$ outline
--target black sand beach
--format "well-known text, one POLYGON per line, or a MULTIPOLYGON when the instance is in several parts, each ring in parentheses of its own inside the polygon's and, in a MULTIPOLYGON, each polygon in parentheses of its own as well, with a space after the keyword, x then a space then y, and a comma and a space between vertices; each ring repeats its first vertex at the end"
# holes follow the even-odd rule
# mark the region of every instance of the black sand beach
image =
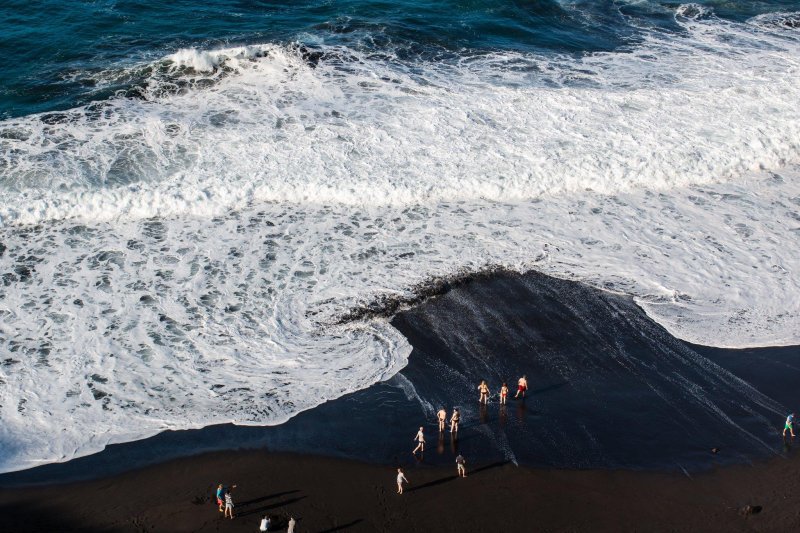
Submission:
POLYGON ((317 456, 276 454, 259 451, 230 451, 185 458, 112 477, 82 483, 0 491, 0 531, 72 531, 95 532, 128 531, 255 531, 264 512, 274 516, 283 532, 289 515, 297 517, 297 532, 447 531, 474 532, 499 531, 771 531, 775 532, 796 531, 800 525, 800 511, 793 502, 800 487, 800 463, 796 456, 750 465, 737 465, 689 477, 684 474, 622 470, 567 470, 533 469, 506 463, 470 463, 466 479, 455 478, 455 466, 407 469, 410 484, 402 496, 395 494, 394 468, 317 456), (212 491, 219 481, 238 485, 234 492, 237 516, 234 520, 223 519, 212 501, 212 491))
POLYGON ((495 525, 535 530, 705 529, 710 530, 779 530, 797 523, 798 514, 779 502, 796 487, 797 460, 779 436, 783 419, 793 406, 800 354, 798 347, 746 350, 722 350, 689 345, 670 336, 628 298, 540 275, 501 274, 453 283, 446 292, 397 315, 392 322, 414 346, 408 365, 395 378, 304 412, 281 426, 264 428, 223 425, 193 431, 167 432, 144 441, 111 446, 97 455, 0 476, 4 522, 14 530, 186 530, 255 528, 258 509, 302 515, 299 531, 378 530, 495 530, 495 525), (253 515, 223 525, 208 501, 212 484, 240 483, 239 502, 254 501, 241 509, 253 515), (457 405, 465 416, 458 438, 438 437, 433 415, 440 406, 450 410, 457 405), (498 406, 496 394, 503 380, 513 389, 521 374, 527 374, 532 389, 525 402, 510 400, 507 407, 498 406), (393 492, 393 468, 403 466, 416 489, 397 501, 393 492), (476 472, 467 480, 454 480, 454 457, 461 451, 476 472), (412 457, 412 438, 419 424, 425 426, 428 442, 424 457, 412 457), (494 394, 487 408, 478 407, 477 383, 487 379, 494 394), (746 504, 763 505, 765 512, 742 518, 735 510, 746 504), (114 501, 100 512, 91 501, 114 501))

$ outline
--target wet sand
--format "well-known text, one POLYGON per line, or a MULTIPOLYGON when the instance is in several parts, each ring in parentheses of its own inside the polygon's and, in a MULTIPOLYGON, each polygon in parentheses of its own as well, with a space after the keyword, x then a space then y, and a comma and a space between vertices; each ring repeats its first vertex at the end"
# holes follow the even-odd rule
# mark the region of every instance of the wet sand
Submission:
POLYGON ((797 531, 800 526, 800 510, 795 501, 800 489, 800 460, 794 455, 755 465, 736 465, 690 477, 676 473, 621 471, 538 470, 506 463, 470 464, 467 479, 455 478, 455 468, 419 466, 405 469, 411 483, 402 496, 395 494, 394 468, 323 457, 244 451, 209 454, 176 460, 109 478, 66 485, 0 490, 0 531, 256 531, 263 513, 275 516, 283 532, 288 515, 296 516, 299 532, 348 531, 436 531, 487 532, 501 531, 797 531), (238 485, 234 492, 237 516, 234 520, 222 519, 211 497, 218 481, 238 485), (748 505, 761 507, 757 514, 743 514, 740 509, 748 505))

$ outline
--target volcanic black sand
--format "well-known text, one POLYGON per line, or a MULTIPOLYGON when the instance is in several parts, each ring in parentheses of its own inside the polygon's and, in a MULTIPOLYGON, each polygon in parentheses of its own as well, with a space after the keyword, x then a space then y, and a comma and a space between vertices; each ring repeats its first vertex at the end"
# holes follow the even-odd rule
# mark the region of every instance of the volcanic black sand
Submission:
POLYGON ((476 531, 495 531, 499 525, 530 531, 620 529, 784 530, 798 524, 798 513, 789 502, 797 492, 798 463, 780 435, 784 418, 796 403, 795 384, 800 373, 800 350, 796 347, 749 350, 725 350, 692 346, 674 338, 647 317, 629 298, 544 276, 502 273, 453 285, 450 290, 394 317, 393 323, 414 346, 407 368, 390 380, 302 413, 280 427, 260 428, 223 425, 192 431, 168 432, 140 442, 111 446, 95 456, 0 476, 3 524, 14 530, 43 529, 136 530, 255 529, 260 509, 301 514, 300 531, 345 530, 447 530, 476 531), (237 498, 248 517, 221 524, 212 505, 204 501, 216 482, 239 483, 237 498), (447 433, 437 438, 434 410, 456 406, 462 410, 463 423, 457 439, 447 433), (500 407, 495 396, 503 380, 513 389, 521 374, 527 374, 531 388, 528 399, 500 407), (393 467, 404 466, 415 490, 399 498, 393 492, 393 467), (452 479, 454 456, 461 451, 475 473, 466 480, 452 479), (425 426, 429 442, 423 458, 412 457, 412 438, 420 424, 425 426), (479 380, 487 379, 494 393, 488 408, 477 405, 479 380), (740 516, 736 511, 747 504, 762 506, 762 512, 740 516), (74 485, 51 485, 80 479, 96 479, 74 485), (217 454, 196 455, 213 450, 228 450, 217 454))

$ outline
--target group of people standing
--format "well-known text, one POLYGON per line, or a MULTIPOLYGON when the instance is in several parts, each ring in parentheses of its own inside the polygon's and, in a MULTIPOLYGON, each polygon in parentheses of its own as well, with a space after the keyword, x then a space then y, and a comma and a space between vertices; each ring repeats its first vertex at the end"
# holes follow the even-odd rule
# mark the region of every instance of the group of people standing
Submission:
MULTIPOLYGON (((456 433, 458 432, 461 415, 458 408, 454 408, 449 420, 450 424, 450 433, 456 433)), ((415 455, 418 451, 424 452, 425 439, 423 427, 420 427, 413 440, 418 444, 411 453, 415 455)), ((490 392, 489 387, 485 380, 482 380, 478 388, 480 394, 479 403, 487 405, 490 392)), ((438 428, 440 433, 444 432, 447 422, 447 412, 443 406, 437 413, 438 428)), ((528 388, 528 384, 525 374, 518 381, 518 385, 517 392, 514 397, 517 398, 521 395, 524 400, 528 388)), ((500 404, 505 406, 509 389, 505 381, 499 391, 500 404)))
MULTIPOLYGON (((485 405, 488 404, 490 389, 486 381, 482 380, 478 387, 478 390, 480 395, 479 402, 485 405)), ((524 374, 518 381, 518 386, 517 391, 514 397, 518 398, 521 394, 524 399, 528 386, 526 377, 524 374)), ((507 399, 509 388, 504 381, 499 391, 499 403, 504 406, 507 402, 507 399)))
MULTIPOLYGON (((424 452, 425 442, 424 427, 420 426, 413 440, 417 443, 416 447, 412 450, 412 454, 416 455, 419 450, 420 453, 424 452)), ((482 380, 478 387, 479 395, 479 403, 486 405, 488 404, 490 389, 486 381, 482 380)), ((460 412, 458 408, 454 408, 449 420, 451 434, 457 434, 461 417, 460 412)), ((444 432, 447 424, 447 412, 443 406, 437 413, 438 428, 440 434, 444 432)), ((527 379, 524 374, 518 381, 517 391, 514 398, 519 398, 520 394, 524 400, 528 387, 527 379)), ((466 477, 465 465, 466 461, 464 457, 460 453, 456 459, 457 471, 459 477, 466 477)), ((397 469, 397 494, 403 494, 403 484, 408 482, 401 468, 397 469)), ((501 405, 506 405, 509 388, 504 381, 499 391, 499 401, 501 405)))
POLYGON ((230 487, 226 487, 221 484, 219 484, 216 491, 216 496, 219 512, 224 512, 223 517, 233 519, 234 517, 233 513, 234 505, 231 491, 237 486, 233 485, 230 487))
MULTIPOLYGON (((235 484, 229 487, 219 484, 216 491, 216 499, 219 511, 224 513, 223 518, 234 519, 234 504, 232 494, 232 490, 238 486, 235 484)), ((265 532, 273 530, 273 521, 269 515, 263 515, 259 525, 259 532, 265 532)), ((296 522, 294 518, 290 516, 287 525, 288 526, 287 533, 294 533, 296 522)))

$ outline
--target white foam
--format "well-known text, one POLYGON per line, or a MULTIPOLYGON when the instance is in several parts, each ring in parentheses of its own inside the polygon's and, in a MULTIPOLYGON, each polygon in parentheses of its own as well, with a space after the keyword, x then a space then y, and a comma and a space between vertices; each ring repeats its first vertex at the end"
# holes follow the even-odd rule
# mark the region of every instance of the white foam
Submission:
POLYGON ((684 21, 684 37, 651 35, 630 51, 558 58, 507 53, 469 57, 455 64, 406 64, 331 48, 315 69, 291 49, 270 45, 214 51, 181 51, 156 68, 142 99, 118 98, 57 114, 0 122, 0 215, 3 224, 0 275, 8 274, 0 302, 0 470, 12 470, 98 451, 107 443, 141 438, 167 428, 197 427, 213 423, 277 424, 303 409, 394 374, 404 363, 411 347, 384 320, 332 327, 342 310, 377 295, 404 291, 428 277, 496 263, 521 270, 532 268, 634 295, 645 310, 675 335, 694 342, 734 347, 798 343, 800 241, 798 158, 800 151, 800 49, 796 32, 753 24, 732 24, 711 17, 684 21))
POLYGON ((800 28, 800 11, 793 12, 779 12, 765 13, 751 18, 748 23, 763 27, 769 29, 780 28, 791 29, 796 29, 800 28))
POLYGON ((696 3, 687 3, 679 5, 675 12, 678 17, 682 17, 694 20, 701 20, 712 16, 714 12, 712 7, 706 6, 696 3))
POLYGON ((265 54, 273 47, 263 45, 245 46, 219 50, 212 50, 182 49, 166 57, 172 70, 176 71, 186 67, 197 73, 207 73, 212 72, 222 67, 237 70, 246 66, 242 62, 252 61, 265 54))

